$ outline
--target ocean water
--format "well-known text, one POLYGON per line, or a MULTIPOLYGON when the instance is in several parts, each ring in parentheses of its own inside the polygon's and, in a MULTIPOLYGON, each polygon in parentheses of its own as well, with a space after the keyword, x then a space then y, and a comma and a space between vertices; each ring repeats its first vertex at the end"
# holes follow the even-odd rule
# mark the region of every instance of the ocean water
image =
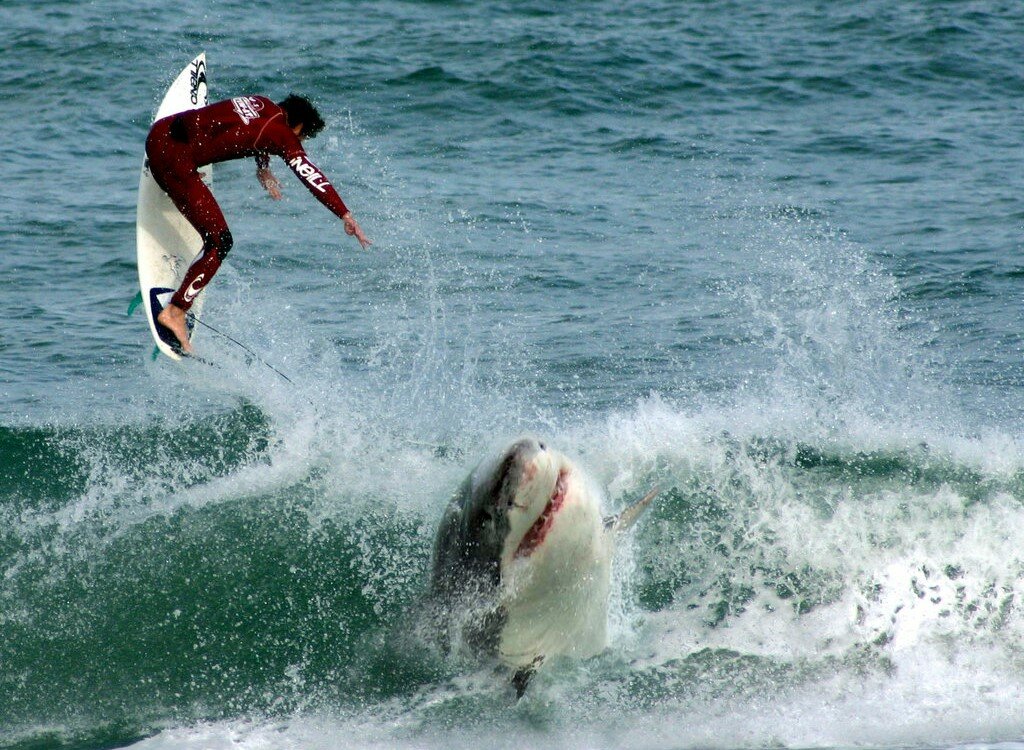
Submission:
POLYGON ((1024 368, 1022 364, 1024 9, 1018 2, 669 1, 495 2, 388 0, 353 2, 3 0, 0 118, 5 124, 0 208, 0 746, 20 748, 907 748, 1021 748, 1024 735, 1024 368), (663 493, 615 555, 609 650, 594 659, 551 663, 518 704, 494 666, 444 658, 418 642, 410 615, 427 582, 433 536, 444 505, 473 464, 522 434, 538 435, 573 457, 601 487, 610 513, 658 485, 663 493), (195 345, 216 367, 156 360, 143 317, 124 314, 136 291, 134 213, 142 145, 157 102, 178 70, 205 49, 212 99, 250 93, 311 95, 330 124, 308 147, 376 244, 364 252, 277 162, 287 199, 270 202, 246 162, 218 165, 213 184, 237 243, 207 297, 206 321, 260 353, 286 380, 224 338, 201 330, 195 345))

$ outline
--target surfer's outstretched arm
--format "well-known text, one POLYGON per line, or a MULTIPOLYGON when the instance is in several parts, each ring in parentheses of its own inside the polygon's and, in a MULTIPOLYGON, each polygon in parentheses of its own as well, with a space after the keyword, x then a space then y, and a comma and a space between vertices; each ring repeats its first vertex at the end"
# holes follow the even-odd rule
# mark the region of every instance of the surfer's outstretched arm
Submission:
POLYGON ((315 198, 345 222, 345 233, 356 238, 364 249, 372 244, 360 227, 358 223, 324 174, 308 157, 302 147, 295 146, 282 156, 288 165, 315 198))
MULTIPOLYGON (((257 155, 257 175, 265 189, 274 197, 280 193, 280 186, 269 172, 269 154, 280 156, 317 200, 344 222, 346 234, 356 237, 364 249, 372 244, 324 173, 308 158, 301 141, 315 137, 324 126, 324 122, 309 101, 301 97, 291 95, 277 105, 279 112, 268 118, 255 140, 259 151, 257 155)), ((257 102, 261 104, 261 111, 269 111, 267 104, 257 98, 257 102)))
MULTIPOLYGON (((304 183, 313 195, 330 210, 341 218, 347 235, 356 237, 364 249, 372 244, 365 234, 352 214, 322 173, 308 158, 303 150, 293 150, 290 156, 283 157, 295 173, 304 183)), ((264 153, 256 156, 257 170, 257 178, 263 187, 274 200, 280 200, 282 196, 280 183, 269 168, 269 159, 264 153)))

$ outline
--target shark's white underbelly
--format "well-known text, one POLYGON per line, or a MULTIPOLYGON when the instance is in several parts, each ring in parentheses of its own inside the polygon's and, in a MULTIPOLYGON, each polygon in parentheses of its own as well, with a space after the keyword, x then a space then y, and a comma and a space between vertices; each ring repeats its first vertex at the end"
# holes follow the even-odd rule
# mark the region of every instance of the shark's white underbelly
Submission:
POLYGON ((527 667, 540 657, 548 658, 563 654, 584 658, 597 654, 607 646, 607 620, 612 544, 608 534, 604 531, 596 498, 577 494, 563 507, 543 544, 528 557, 503 562, 501 600, 507 614, 499 645, 499 657, 512 667, 527 667))

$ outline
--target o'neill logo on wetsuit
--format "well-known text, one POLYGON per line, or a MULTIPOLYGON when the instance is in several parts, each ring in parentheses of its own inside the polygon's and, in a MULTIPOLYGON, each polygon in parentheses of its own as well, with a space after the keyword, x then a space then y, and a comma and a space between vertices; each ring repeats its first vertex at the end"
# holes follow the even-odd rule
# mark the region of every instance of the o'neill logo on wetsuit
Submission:
POLYGON ((202 290, 202 285, 197 288, 197 284, 201 285, 206 274, 201 273, 193 281, 186 290, 183 296, 186 303, 191 303, 198 293, 202 290))
POLYGON ((300 155, 290 160, 288 164, 295 172, 299 176, 303 179, 313 188, 322 193, 326 193, 326 188, 331 185, 324 175, 317 170, 306 158, 300 155))
POLYGON ((260 117, 259 111, 263 109, 263 103, 255 97, 236 97, 231 100, 233 105, 234 110, 242 120, 245 125, 248 125, 251 121, 260 117))

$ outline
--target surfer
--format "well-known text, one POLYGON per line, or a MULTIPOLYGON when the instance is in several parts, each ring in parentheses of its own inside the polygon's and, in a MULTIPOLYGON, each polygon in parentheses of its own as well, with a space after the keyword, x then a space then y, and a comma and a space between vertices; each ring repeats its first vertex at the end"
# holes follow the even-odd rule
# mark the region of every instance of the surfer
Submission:
POLYGON ((203 245, 170 302, 157 317, 157 322, 173 333, 185 353, 192 353, 185 316, 197 295, 211 280, 233 245, 232 236, 218 203, 198 172, 199 167, 232 159, 255 157, 257 179, 274 200, 281 199, 280 184, 269 168, 269 155, 280 156, 318 200, 342 220, 347 234, 356 238, 364 249, 371 244, 350 211, 320 169, 309 160, 301 142, 318 134, 325 124, 314 106, 304 97, 290 95, 278 104, 263 96, 242 96, 160 119, 152 127, 146 142, 146 154, 151 175, 202 238, 203 245))

